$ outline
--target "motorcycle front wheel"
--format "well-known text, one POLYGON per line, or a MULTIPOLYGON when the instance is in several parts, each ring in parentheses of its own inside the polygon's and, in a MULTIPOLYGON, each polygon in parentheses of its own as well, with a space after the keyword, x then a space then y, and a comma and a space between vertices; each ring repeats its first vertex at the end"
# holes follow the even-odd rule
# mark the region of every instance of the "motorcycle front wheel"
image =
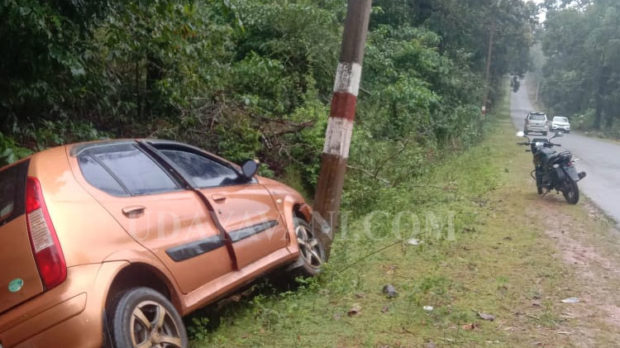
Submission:
POLYGON ((571 179, 567 179, 565 185, 564 189, 562 192, 566 200, 569 204, 577 204, 579 200, 579 189, 577 183, 571 179))

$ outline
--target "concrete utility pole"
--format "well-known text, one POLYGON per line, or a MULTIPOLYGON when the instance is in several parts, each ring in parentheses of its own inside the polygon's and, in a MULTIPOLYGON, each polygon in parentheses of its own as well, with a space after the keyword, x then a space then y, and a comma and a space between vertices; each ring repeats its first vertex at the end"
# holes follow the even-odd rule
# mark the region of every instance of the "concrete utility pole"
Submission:
MULTIPOLYGON (((314 211, 329 223, 333 232, 337 229, 341 199, 354 122, 357 98, 361 76, 363 57, 371 7, 371 0, 348 0, 348 7, 339 62, 336 74, 330 113, 321 162, 321 167, 316 191, 314 211)), ((329 251, 329 245, 325 246, 329 251)))

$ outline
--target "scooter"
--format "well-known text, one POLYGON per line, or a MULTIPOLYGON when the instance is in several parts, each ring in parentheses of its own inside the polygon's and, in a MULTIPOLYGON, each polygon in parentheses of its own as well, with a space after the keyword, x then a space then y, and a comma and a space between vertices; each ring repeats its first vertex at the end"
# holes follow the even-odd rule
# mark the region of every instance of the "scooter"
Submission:
POLYGON ((557 193, 562 192, 566 200, 570 204, 577 204, 579 200, 579 189, 577 183, 587 176, 585 172, 577 172, 571 151, 566 151, 558 152, 553 150, 554 147, 560 147, 561 145, 556 143, 552 143, 551 140, 563 136, 563 132, 557 132, 550 138, 535 138, 531 139, 524 134, 525 133, 521 131, 516 133, 518 137, 525 137, 529 141, 517 143, 518 145, 531 146, 528 152, 532 152, 535 169, 531 173, 532 177, 536 182, 538 194, 543 196, 555 189, 557 193))

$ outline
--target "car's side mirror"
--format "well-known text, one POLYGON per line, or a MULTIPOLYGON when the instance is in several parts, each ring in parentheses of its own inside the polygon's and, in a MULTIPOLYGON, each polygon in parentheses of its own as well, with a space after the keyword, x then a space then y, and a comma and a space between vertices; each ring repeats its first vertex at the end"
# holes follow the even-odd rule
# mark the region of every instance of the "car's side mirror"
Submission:
POLYGON ((241 173, 243 177, 249 180, 253 178, 256 174, 258 170, 259 166, 259 162, 255 160, 247 160, 242 163, 241 168, 241 173))
POLYGON ((517 137, 524 137, 525 135, 523 131, 518 131, 516 134, 517 137))

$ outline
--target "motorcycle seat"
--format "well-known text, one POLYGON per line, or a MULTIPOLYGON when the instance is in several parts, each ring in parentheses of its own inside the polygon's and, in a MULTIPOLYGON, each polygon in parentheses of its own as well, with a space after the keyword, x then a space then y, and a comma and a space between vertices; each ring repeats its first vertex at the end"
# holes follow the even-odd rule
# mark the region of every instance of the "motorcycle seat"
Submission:
POLYGON ((545 164, 548 165, 553 165, 553 164, 565 161, 570 161, 572 157, 571 153, 567 151, 559 152, 554 151, 548 155, 545 160, 545 164))

